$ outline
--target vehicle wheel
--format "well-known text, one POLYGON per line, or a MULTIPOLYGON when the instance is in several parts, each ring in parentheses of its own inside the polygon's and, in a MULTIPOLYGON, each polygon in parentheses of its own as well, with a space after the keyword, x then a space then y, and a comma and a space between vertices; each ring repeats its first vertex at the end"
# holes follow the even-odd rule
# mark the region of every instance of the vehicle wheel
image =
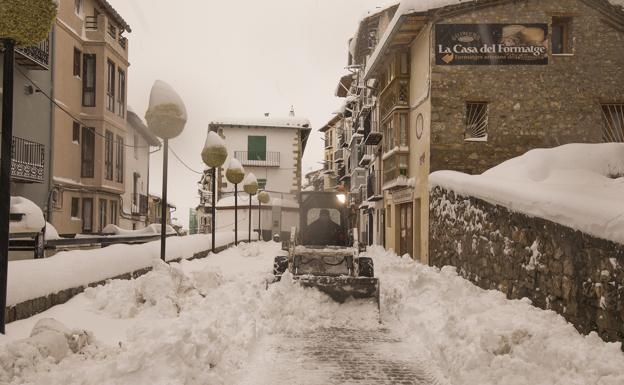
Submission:
POLYGON ((373 260, 369 257, 360 257, 358 261, 359 267, 359 276, 373 278, 374 276, 374 269, 373 260))
POLYGON ((279 276, 281 276, 288 268, 288 257, 284 256, 276 256, 274 260, 274 267, 273 271, 274 275, 279 276))

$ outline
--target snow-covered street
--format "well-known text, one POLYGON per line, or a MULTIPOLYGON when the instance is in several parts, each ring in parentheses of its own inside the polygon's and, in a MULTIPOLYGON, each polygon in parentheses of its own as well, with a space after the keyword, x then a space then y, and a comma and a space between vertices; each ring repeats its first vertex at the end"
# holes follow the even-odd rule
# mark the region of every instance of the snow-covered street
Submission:
POLYGON ((303 288, 287 279, 265 287, 271 275, 273 257, 281 253, 279 243, 243 244, 207 258, 168 265, 155 261, 155 270, 134 280, 115 280, 79 295, 68 302, 36 316, 9 324, 7 337, 0 338, 0 383, 19 384, 365 384, 371 383, 442 384, 624 384, 624 357, 618 344, 605 343, 597 335, 582 336, 559 315, 532 307, 526 300, 509 301, 500 292, 482 290, 457 275, 453 269, 427 267, 377 247, 367 251, 374 259, 381 284, 381 303, 382 324, 378 322, 376 304, 364 301, 353 301, 340 305, 315 289, 303 288), (39 339, 28 338, 34 325, 43 318, 54 318, 66 326, 70 348, 47 345, 39 339))

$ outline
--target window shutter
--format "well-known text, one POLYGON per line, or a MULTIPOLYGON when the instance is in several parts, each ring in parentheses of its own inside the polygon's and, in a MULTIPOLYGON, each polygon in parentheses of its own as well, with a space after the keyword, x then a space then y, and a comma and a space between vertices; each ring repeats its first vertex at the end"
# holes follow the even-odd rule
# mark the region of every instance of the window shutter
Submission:
POLYGON ((266 161, 266 136, 248 136, 248 160, 259 160, 266 161))

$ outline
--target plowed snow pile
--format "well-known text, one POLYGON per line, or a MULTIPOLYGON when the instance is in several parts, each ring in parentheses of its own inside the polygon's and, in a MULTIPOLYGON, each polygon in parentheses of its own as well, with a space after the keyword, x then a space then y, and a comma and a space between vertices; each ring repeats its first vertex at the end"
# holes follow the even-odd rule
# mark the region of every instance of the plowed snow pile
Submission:
POLYGON ((370 249, 381 281, 383 325, 378 325, 376 307, 373 303, 353 301, 340 305, 314 289, 304 289, 286 278, 266 288, 265 280, 271 276, 273 257, 281 252, 277 243, 255 243, 236 247, 204 259, 168 265, 156 262, 152 272, 131 281, 116 280, 89 290, 66 303, 32 318, 9 324, 9 336, 0 339, 0 384, 236 384, 244 366, 260 338, 327 327, 392 328, 407 339, 405 346, 416 358, 436 365, 452 384, 624 384, 624 357, 617 344, 606 344, 595 335, 581 336, 556 313, 535 309, 525 301, 508 301, 501 293, 481 290, 459 276, 450 268, 440 270, 424 266, 378 248, 370 249))

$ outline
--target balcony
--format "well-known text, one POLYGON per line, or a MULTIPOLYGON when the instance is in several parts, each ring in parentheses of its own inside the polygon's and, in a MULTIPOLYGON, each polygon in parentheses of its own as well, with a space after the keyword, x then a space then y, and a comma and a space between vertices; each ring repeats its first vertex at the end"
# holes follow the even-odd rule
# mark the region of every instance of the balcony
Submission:
POLYGON ((136 193, 138 194, 133 194, 132 201, 132 209, 131 207, 132 214, 145 215, 147 215, 148 211, 148 199, 147 195, 136 193))
POLYGON ((253 152, 243 151, 235 151, 234 157, 240 161, 243 166, 271 167, 280 167, 280 152, 275 152, 269 151, 263 152, 251 151, 253 152))
POLYGON ((341 148, 334 152, 334 162, 336 163, 340 163, 344 162, 344 150, 341 148))
POLYGON ((85 28, 88 40, 101 41, 106 41, 112 46, 119 49, 125 55, 127 55, 128 42, 127 38, 122 35, 124 31, 120 29, 115 25, 105 15, 101 14, 97 16, 85 16, 85 28))
POLYGON ((12 140, 12 152, 11 175, 13 180, 17 182, 30 183, 43 183, 45 174, 45 145, 30 141, 14 136, 12 140))
POLYGON ((366 193, 367 193, 366 198, 368 201, 373 202, 378 201, 383 199, 381 184, 380 171, 369 171, 368 178, 367 176, 366 193))
POLYGON ((15 49, 15 60, 17 64, 30 69, 39 70, 49 70, 50 48, 49 38, 37 44, 25 47, 19 47, 15 49))
POLYGON ((409 107, 409 78, 395 78, 382 92, 380 95, 380 100, 379 109, 382 120, 397 107, 401 107, 405 108, 409 107))
POLYGON ((383 190, 391 190, 395 188, 403 187, 407 185, 408 168, 409 160, 408 158, 409 154, 397 152, 386 158, 383 162, 383 184, 383 190))

